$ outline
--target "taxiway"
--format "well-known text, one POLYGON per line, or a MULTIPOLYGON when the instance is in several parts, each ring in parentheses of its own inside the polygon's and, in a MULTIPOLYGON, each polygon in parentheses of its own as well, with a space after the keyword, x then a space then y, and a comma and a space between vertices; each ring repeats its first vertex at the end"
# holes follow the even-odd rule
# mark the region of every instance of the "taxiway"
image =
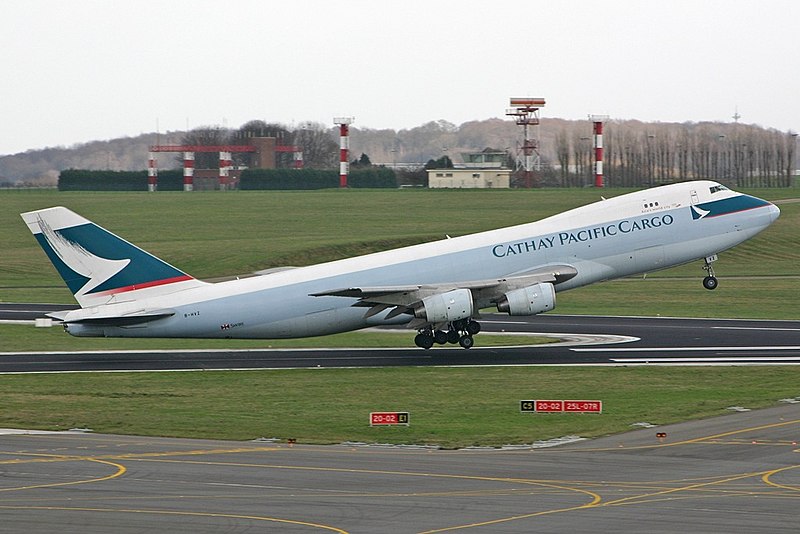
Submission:
POLYGON ((800 465, 797 442, 800 437, 800 405, 785 405, 763 410, 733 414, 709 420, 667 426, 551 448, 442 450, 345 445, 324 447, 252 442, 232 442, 66 433, 7 434, 0 437, 0 531, 39 533, 58 531, 67 533, 208 532, 236 531, 372 533, 494 532, 796 532, 800 489, 800 465))

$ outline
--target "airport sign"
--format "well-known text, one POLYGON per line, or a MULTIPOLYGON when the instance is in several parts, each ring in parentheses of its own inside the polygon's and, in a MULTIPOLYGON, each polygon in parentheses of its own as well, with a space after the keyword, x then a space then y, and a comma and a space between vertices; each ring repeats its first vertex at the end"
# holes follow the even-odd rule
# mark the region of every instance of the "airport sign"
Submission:
POLYGON ((531 413, 602 413, 602 401, 598 400, 520 400, 520 411, 531 413))
POLYGON ((410 425, 410 417, 409 412, 370 412, 370 426, 402 425, 410 425))

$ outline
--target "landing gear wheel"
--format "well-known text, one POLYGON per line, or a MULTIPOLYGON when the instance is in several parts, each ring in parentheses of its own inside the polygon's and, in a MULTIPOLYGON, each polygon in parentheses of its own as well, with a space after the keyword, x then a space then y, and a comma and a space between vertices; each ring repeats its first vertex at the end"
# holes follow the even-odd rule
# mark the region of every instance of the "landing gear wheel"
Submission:
POLYGON ((707 276, 703 280, 703 285, 706 289, 710 290, 714 290, 718 286, 718 282, 713 269, 712 263, 717 260, 717 254, 705 258, 705 263, 703 269, 707 272, 707 276))
POLYGON ((447 333, 447 342, 451 344, 455 344, 459 343, 460 337, 460 333, 456 330, 449 330, 447 333))
POLYGON ((466 331, 468 335, 473 336, 477 334, 481 331, 481 324, 476 321, 469 321, 469 322, 466 326, 466 331))
POLYGON ((415 338, 415 344, 419 347, 425 349, 430 349, 433 345, 435 341, 433 335, 424 333, 419 333, 415 338))
POLYGON ((471 348, 474 344, 474 340, 472 336, 468 335, 464 335, 459 339, 459 343, 461 347, 467 349, 471 348))
POLYGON ((433 338, 434 336, 435 343, 442 345, 448 342, 448 333, 442 330, 437 330, 433 332, 433 338))

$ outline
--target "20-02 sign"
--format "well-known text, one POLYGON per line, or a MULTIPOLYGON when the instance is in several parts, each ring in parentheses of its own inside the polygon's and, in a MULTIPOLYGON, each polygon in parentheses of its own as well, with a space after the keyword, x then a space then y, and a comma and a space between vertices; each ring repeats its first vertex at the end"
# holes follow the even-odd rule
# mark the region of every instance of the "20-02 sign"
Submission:
POLYGON ((409 412, 370 412, 370 426, 399 425, 410 425, 410 417, 409 412))

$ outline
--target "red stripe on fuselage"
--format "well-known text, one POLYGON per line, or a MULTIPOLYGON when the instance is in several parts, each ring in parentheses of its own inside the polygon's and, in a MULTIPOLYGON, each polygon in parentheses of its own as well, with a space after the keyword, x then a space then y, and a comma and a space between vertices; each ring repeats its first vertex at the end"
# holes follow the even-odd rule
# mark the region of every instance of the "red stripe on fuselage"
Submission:
POLYGON ((181 276, 158 280, 150 281, 141 283, 112 289, 97 293, 93 295, 110 295, 154 287, 185 281, 192 280, 194 278, 186 274, 181 276))

